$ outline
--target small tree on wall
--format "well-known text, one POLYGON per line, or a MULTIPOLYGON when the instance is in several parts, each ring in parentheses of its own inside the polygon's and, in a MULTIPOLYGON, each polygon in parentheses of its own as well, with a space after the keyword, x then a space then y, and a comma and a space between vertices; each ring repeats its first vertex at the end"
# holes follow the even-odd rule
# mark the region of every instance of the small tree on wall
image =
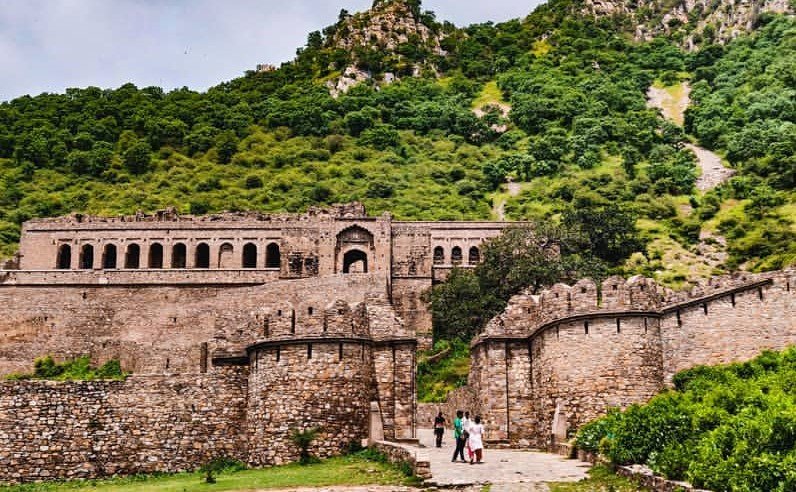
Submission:
POLYGON ((318 459, 310 454, 309 449, 310 445, 317 437, 320 431, 320 428, 315 427, 300 431, 295 429, 291 435, 291 439, 296 446, 298 446, 300 451, 300 458, 299 462, 303 465, 310 464, 318 461, 318 459))

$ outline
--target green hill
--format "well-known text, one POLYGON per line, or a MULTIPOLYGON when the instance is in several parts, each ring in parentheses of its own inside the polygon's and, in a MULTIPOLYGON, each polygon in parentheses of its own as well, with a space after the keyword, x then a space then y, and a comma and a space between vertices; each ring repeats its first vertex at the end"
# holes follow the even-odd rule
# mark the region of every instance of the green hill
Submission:
POLYGON ((337 23, 311 35, 294 60, 273 71, 252 72, 203 92, 136 87, 67 89, 65 93, 22 97, 0 104, 0 257, 14 254, 21 223, 29 218, 76 213, 118 214, 176 206, 180 212, 202 213, 224 210, 301 211, 311 205, 362 200, 373 215, 389 210, 401 219, 488 219, 502 214, 511 219, 537 219, 553 223, 578 211, 584 218, 631 216, 637 227, 629 234, 636 249, 608 259, 617 271, 646 273, 675 286, 724 268, 773 269, 796 261, 794 178, 796 147, 793 67, 795 22, 790 16, 762 15, 757 30, 726 45, 706 44, 697 52, 682 51, 679 37, 669 35, 642 42, 629 34, 629 16, 593 16, 571 0, 552 0, 523 19, 458 28, 421 9, 418 1, 378 1, 369 12, 352 15, 342 11, 337 23), (646 105, 646 89, 656 81, 670 83, 690 77, 695 105, 686 112, 685 130, 666 121, 646 105), (693 154, 682 146, 691 139, 725 156, 738 173, 731 181, 703 195, 693 188, 697 171, 693 154), (702 250, 707 244, 720 250, 719 260, 704 266, 702 250))

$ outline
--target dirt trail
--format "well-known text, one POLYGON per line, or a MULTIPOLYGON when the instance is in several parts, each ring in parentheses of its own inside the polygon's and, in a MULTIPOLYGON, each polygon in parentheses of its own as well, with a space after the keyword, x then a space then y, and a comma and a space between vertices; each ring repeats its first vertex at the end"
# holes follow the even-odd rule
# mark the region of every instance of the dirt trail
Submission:
MULTIPOLYGON (((690 86, 684 82, 678 90, 670 92, 665 89, 652 86, 648 89, 648 106, 660 109, 664 118, 680 126, 684 125, 684 112, 690 102, 690 86)), ((708 150, 692 144, 685 144, 694 153, 702 174, 697 178, 696 187, 703 192, 711 189, 726 181, 734 174, 734 170, 724 166, 720 156, 708 150)))
MULTIPOLYGON (((497 198, 495 205, 494 203, 493 213, 499 221, 505 221, 505 206, 506 200, 502 198, 497 198)), ((509 196, 517 196, 521 191, 522 187, 521 183, 517 183, 510 180, 506 185, 507 192, 509 196)))

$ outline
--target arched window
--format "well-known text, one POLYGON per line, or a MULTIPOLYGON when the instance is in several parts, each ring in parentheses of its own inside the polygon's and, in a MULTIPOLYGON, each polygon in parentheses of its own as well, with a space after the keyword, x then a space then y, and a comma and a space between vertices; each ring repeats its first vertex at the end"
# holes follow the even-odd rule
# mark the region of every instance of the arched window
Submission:
POLYGON ((91 244, 87 244, 82 246, 81 250, 80 259, 80 269, 93 269, 94 261, 94 248, 91 244))
POLYGON ((242 263, 242 268, 257 268, 257 245, 250 243, 246 243, 243 248, 242 263))
POLYGON ((474 246, 470 248, 469 252, 468 263, 471 264, 476 264, 480 263, 481 258, 480 257, 480 250, 476 247, 474 246))
POLYGON ((232 244, 228 243, 223 243, 219 249, 218 256, 217 268, 226 269, 235 268, 237 267, 236 263, 233 258, 234 249, 232 244))
POLYGON ((197 245, 195 255, 195 260, 194 264, 195 268, 209 268, 210 264, 210 253, 209 246, 205 243, 201 243, 197 245))
POLYGON ((158 243, 154 243, 150 245, 149 254, 148 267, 154 269, 163 269, 163 246, 158 243))
POLYGON ((107 244, 104 249, 102 265, 104 269, 117 269, 117 247, 113 244, 107 244))
POLYGON ((445 260, 444 249, 440 246, 438 246, 434 248, 433 255, 433 263, 436 264, 443 264, 445 260))
POLYGON ((140 266, 140 246, 134 243, 127 246, 127 251, 125 257, 125 269, 138 269, 140 266))
POLYGON ((57 262, 56 269, 71 269, 71 245, 65 244, 59 247, 57 258, 57 262))
POLYGON ((359 250, 351 250, 346 252, 343 259, 343 273, 368 273, 368 263, 367 254, 359 250))
POLYGON ((172 246, 172 252, 171 267, 177 269, 183 269, 187 267, 187 253, 185 244, 181 243, 177 243, 172 246))
POLYGON ((462 260, 462 251, 460 247, 457 246, 451 249, 451 263, 455 265, 461 264, 462 260))
POLYGON ((281 264, 281 260, 280 249, 277 243, 270 243, 266 249, 266 268, 280 268, 281 264))

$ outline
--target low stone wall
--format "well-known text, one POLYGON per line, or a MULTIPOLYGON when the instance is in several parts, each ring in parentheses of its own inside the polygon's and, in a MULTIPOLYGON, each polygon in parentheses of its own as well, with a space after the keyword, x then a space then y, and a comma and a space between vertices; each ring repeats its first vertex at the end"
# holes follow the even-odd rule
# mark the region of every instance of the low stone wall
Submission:
POLYGON ((468 386, 463 386, 449 393, 446 398, 446 402, 436 403, 419 403, 417 411, 417 424, 419 428, 433 428, 434 419, 441 410, 446 420, 446 428, 451 429, 456 415, 456 410, 469 411, 472 416, 476 415, 479 411, 476 401, 476 396, 472 388, 468 386))
POLYGON ((411 466, 415 475, 422 479, 427 480, 432 477, 430 466, 430 458, 423 452, 397 443, 386 441, 376 441, 373 445, 377 450, 387 456, 388 460, 393 464, 409 463, 411 466))
POLYGON ((617 474, 631 479, 643 487, 647 487, 657 492, 711 492, 704 489, 699 489, 686 482, 675 481, 666 479, 656 475, 649 469, 640 465, 632 465, 630 466, 621 466, 616 469, 617 474))
MULTIPOLYGON (((695 488, 690 483, 679 481, 669 480, 657 475, 649 468, 643 465, 629 465, 615 467, 616 474, 630 479, 639 485, 650 489, 656 492, 711 492, 708 490, 695 488)), ((610 461, 604 456, 593 452, 577 449, 577 459, 584 462, 588 462, 593 465, 598 464, 604 464, 611 467, 610 461)))
POLYGON ((125 381, 56 382, 48 381, 7 381, 0 384, 0 482, 26 482, 57 479, 97 478, 118 474, 173 472, 194 469, 215 458, 223 456, 245 460, 244 430, 247 386, 246 379, 235 370, 224 373, 157 376, 134 376, 125 381))

